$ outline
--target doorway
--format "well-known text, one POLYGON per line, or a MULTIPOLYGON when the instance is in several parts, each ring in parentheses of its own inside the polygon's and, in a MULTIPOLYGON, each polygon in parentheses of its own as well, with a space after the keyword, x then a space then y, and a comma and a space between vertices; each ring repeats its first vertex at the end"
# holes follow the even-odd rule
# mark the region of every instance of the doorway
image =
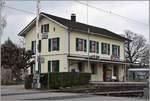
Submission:
POLYGON ((113 68, 113 73, 116 78, 115 82, 116 81, 119 81, 119 73, 118 66, 114 65, 113 68))
POLYGON ((107 64, 103 64, 103 81, 108 82, 112 80, 112 70, 111 66, 110 66, 107 64))

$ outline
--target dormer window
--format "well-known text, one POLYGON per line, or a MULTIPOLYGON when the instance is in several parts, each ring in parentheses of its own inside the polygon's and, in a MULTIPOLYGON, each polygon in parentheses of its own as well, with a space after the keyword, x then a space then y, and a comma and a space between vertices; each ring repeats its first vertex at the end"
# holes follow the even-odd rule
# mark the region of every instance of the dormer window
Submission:
POLYGON ((41 25, 41 33, 49 32, 49 24, 43 24, 45 25, 41 25))

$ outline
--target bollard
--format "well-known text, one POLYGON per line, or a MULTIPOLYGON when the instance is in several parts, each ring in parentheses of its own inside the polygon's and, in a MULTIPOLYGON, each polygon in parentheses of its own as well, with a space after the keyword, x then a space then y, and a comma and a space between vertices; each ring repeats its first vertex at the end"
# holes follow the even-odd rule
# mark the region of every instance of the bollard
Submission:
POLYGON ((144 97, 145 99, 149 99, 149 88, 144 88, 144 97))

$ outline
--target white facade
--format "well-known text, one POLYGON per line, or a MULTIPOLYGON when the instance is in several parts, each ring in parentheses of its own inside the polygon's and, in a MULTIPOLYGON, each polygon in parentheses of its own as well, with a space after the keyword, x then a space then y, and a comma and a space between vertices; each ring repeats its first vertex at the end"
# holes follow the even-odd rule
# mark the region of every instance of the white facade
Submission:
MULTIPOLYGON (((86 72, 90 73, 92 72, 91 68, 91 64, 89 68, 88 65, 87 59, 88 55, 88 45, 89 47, 88 37, 87 33, 80 32, 74 31, 69 32, 68 28, 55 21, 50 19, 46 17, 45 17, 39 21, 39 27, 44 24, 49 24, 49 26, 48 39, 42 39, 41 35, 43 34, 41 32, 40 34, 41 46, 41 50, 40 55, 44 57, 44 63, 41 63, 41 73, 47 73, 48 71, 48 61, 52 61, 57 60, 59 61, 59 72, 71 72, 73 68, 74 69, 78 69, 78 63, 81 62, 82 66, 82 72, 86 72), (86 52, 82 51, 76 51, 76 38, 79 38, 87 40, 87 50, 86 52), (49 38, 59 38, 59 51, 48 51, 49 44, 48 41, 49 38)), ((97 53, 89 53, 90 56, 94 55, 99 56, 99 59, 95 60, 96 59, 90 59, 90 64, 94 62, 95 66, 97 72, 91 76, 91 80, 96 81, 104 81, 104 69, 103 65, 106 64, 111 68, 111 76, 113 76, 113 66, 117 66, 117 72, 118 80, 122 82, 125 76, 125 67, 124 63, 119 63, 112 61, 111 62, 112 50, 112 45, 114 44, 120 46, 120 61, 125 61, 124 48, 124 40, 119 39, 110 37, 109 36, 105 36, 101 33, 92 33, 89 35, 89 39, 92 40, 99 42, 99 52, 97 53), (110 53, 109 55, 101 53, 101 44, 102 42, 110 44, 110 53), (108 60, 108 63, 107 61, 105 62, 105 60, 108 60), (104 60, 104 61, 101 61, 101 59, 104 60)), ((32 48, 31 43, 33 42, 32 41, 36 40, 36 31, 35 27, 36 26, 32 27, 30 31, 28 31, 24 37, 25 37, 26 46, 26 50, 31 50, 32 48)), ((29 68, 29 73, 31 73, 31 68, 29 68)))

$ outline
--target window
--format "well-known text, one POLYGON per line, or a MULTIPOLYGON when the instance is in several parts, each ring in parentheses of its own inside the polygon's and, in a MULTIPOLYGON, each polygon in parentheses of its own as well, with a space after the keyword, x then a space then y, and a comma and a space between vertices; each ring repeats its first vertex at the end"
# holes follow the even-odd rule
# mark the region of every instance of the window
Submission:
POLYGON ((53 29, 54 33, 55 31, 55 26, 53 29))
POLYGON ((48 32, 49 32, 49 24, 43 24, 45 25, 41 25, 41 33, 48 32))
POLYGON ((109 56, 110 52, 110 44, 104 43, 102 43, 101 46, 101 53, 104 54, 108 54, 109 56))
POLYGON ((48 61, 48 72, 59 72, 59 60, 54 60, 52 61, 48 61))
POLYGON ((91 70, 92 74, 96 74, 97 72, 94 62, 93 64, 92 62, 91 66, 91 70))
MULTIPOLYGON (((36 41, 32 41, 31 45, 31 49, 34 54, 36 53, 36 41)), ((41 40, 39 40, 39 41, 38 45, 39 43, 38 47, 38 51, 41 52, 41 40)))
POLYGON ((52 41, 52 50, 54 51, 58 51, 59 49, 59 38, 53 38, 52 41))
POLYGON ((59 61, 57 60, 53 61, 52 62, 52 72, 59 72, 59 61))
POLYGON ((120 46, 116 45, 112 45, 112 55, 116 56, 120 56, 120 46))
POLYGON ((76 38, 76 51, 85 51, 86 53, 87 50, 87 46, 86 48, 87 44, 86 40, 78 38, 76 38))
POLYGON ((36 41, 32 41, 31 45, 31 49, 34 54, 36 53, 36 41))
POLYGON ((95 41, 91 41, 90 39, 90 52, 95 53, 99 53, 99 42, 95 41))
POLYGON ((48 49, 49 53, 51 51, 59 51, 59 38, 51 38, 53 39, 49 39, 48 42, 48 49))

